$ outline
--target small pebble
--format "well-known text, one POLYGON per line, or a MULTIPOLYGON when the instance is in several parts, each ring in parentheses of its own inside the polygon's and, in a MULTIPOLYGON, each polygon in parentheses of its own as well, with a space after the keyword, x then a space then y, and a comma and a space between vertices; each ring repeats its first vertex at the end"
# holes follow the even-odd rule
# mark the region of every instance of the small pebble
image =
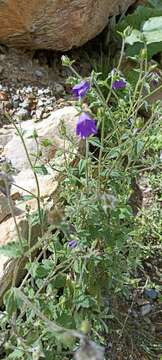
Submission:
POLYGON ((16 114, 16 118, 17 116, 19 120, 25 120, 29 118, 29 113, 27 109, 21 108, 23 109, 20 109, 16 114))
POLYGON ((26 100, 24 101, 20 104, 21 108, 28 110, 30 106, 30 105, 29 101, 26 100))
POLYGON ((32 93, 33 89, 31 86, 28 86, 26 89, 26 93, 28 94, 32 93))
POLYGON ((41 119, 44 111, 44 109, 37 109, 35 113, 37 119, 41 119))
POLYGON ((38 78, 42 78, 43 76, 43 72, 39 70, 37 70, 36 69, 35 74, 38 78))
POLYGON ((141 315, 144 316, 150 313, 150 312, 152 308, 151 304, 147 303, 149 304, 146 304, 142 306, 141 307, 141 315))
POLYGON ((44 100, 43 102, 40 98, 40 100, 38 100, 37 107, 39 108, 44 106, 44 100))
POLYGON ((159 295, 157 290, 153 289, 145 289, 144 292, 144 297, 149 299, 152 300, 156 300, 157 299, 159 295))
POLYGON ((43 95, 44 91, 43 89, 38 89, 38 96, 39 96, 43 95))
POLYGON ((52 105, 52 100, 51 99, 47 99, 45 103, 46 106, 51 105, 52 105))
POLYGON ((57 83, 55 83, 54 90, 55 88, 55 93, 58 95, 64 93, 64 88, 61 84, 57 83))
POLYGON ((43 93, 46 95, 51 95, 51 91, 48 87, 47 89, 44 89, 43 93))
POLYGON ((46 109, 46 111, 51 112, 49 111, 53 111, 53 107, 51 106, 47 106, 46 109))

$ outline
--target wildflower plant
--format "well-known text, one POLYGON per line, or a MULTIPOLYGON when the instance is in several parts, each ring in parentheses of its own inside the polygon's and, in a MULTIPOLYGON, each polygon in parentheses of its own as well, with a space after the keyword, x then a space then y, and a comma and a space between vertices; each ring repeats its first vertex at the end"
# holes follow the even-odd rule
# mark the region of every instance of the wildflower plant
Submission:
MULTIPOLYGON (((64 56, 62 64, 72 70, 72 77, 68 80, 78 113, 76 121, 76 135, 83 144, 83 149, 79 149, 73 165, 66 160, 63 167, 59 193, 59 201, 64 207, 64 215, 47 225, 47 229, 39 241, 41 254, 30 257, 26 267, 27 275, 18 289, 14 287, 4 295, 5 312, 2 317, 0 326, 7 339, 5 355, 9 359, 37 359, 42 358, 59 360, 79 359, 104 359, 104 346, 106 350, 113 336, 115 345, 108 357, 116 358, 120 350, 128 357, 128 351, 124 352, 124 344, 138 342, 136 337, 130 339, 129 329, 125 329, 128 322, 131 330, 133 326, 128 312, 123 314, 121 304, 128 302, 129 307, 133 306, 133 293, 139 285, 137 270, 142 267, 142 262, 148 251, 148 233, 144 222, 145 216, 142 212, 141 205, 135 204, 138 208, 138 216, 134 216, 132 199, 139 176, 149 168, 161 166, 159 146, 153 146, 153 142, 159 133, 162 108, 157 104, 150 106, 148 102, 150 92, 142 94, 149 73, 153 72, 147 61, 147 52, 140 54, 137 84, 131 85, 120 70, 122 56, 115 72, 108 73, 106 78, 102 79, 102 74, 93 71, 85 80, 77 72, 73 61, 64 56), (142 118, 142 110, 149 111, 148 120, 142 118)), ((159 243, 160 234, 156 229, 154 236, 159 243)), ((42 220, 38 217, 38 223, 42 220)))

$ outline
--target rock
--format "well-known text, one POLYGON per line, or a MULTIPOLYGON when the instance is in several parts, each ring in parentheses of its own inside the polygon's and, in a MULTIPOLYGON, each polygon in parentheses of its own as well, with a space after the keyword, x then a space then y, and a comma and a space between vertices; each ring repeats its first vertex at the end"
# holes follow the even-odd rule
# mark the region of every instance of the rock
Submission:
MULTIPOLYGON (((74 135, 77 117, 77 112, 75 108, 71 106, 67 106, 63 108, 55 111, 49 116, 44 120, 35 124, 32 120, 28 120, 21 123, 21 127, 24 132, 24 137, 29 154, 36 154, 37 149, 37 145, 33 138, 28 138, 33 134, 34 128, 38 135, 39 141, 43 141, 44 139, 48 139, 52 141, 55 145, 56 149, 60 149, 64 147, 64 142, 63 137, 61 140, 59 127, 61 120, 64 120, 66 128, 70 133, 74 135)), ((26 155, 25 151, 20 138, 15 134, 5 147, 4 150, 4 154, 7 160, 12 163, 13 166, 16 170, 21 171, 29 168, 29 164, 26 155)), ((47 151, 45 156, 48 156, 47 151)))
POLYGON ((0 145, 4 147, 8 142, 12 139, 14 131, 13 127, 10 125, 8 127, 7 125, 4 129, 4 127, 2 128, 0 128, 0 145))
POLYGON ((54 90, 55 90, 55 94, 58 95, 62 95, 64 92, 65 91, 63 85, 59 84, 60 83, 55 83, 54 90))
POLYGON ((26 89, 26 93, 28 94, 32 93, 32 89, 33 90, 31 86, 28 86, 26 89))
POLYGON ((0 91, 0 101, 7 101, 8 99, 8 95, 6 91, 0 91))
POLYGON ((44 94, 44 90, 42 89, 38 89, 38 96, 42 96, 44 94))
POLYGON ((29 113, 27 109, 22 108, 20 109, 19 110, 16 114, 16 117, 20 120, 22 121, 23 120, 29 119, 30 115, 29 117, 29 113))
POLYGON ((44 109, 42 108, 38 109, 37 109, 35 113, 36 117, 36 119, 40 120, 41 119, 44 112, 44 109))
POLYGON ((156 300, 158 298, 159 294, 157 290, 153 289, 146 289, 145 288, 144 293, 145 298, 147 298, 151 300, 156 300))
MULTIPOLYGON (((9 208, 8 200, 6 196, 0 192, 0 224, 9 214, 10 216, 10 206, 9 208)), ((1 188, 0 190, 1 192, 1 188)))
MULTIPOLYGON (((69 142, 60 137, 60 123, 63 118, 68 133, 74 136, 76 123, 76 118, 77 112, 75 108, 71 106, 67 106, 63 108, 53 112, 53 113, 44 120, 34 124, 33 120, 28 120, 21 123, 21 127, 24 133, 25 142, 32 162, 36 159, 32 156, 37 153, 37 143, 31 136, 35 128, 38 136, 37 141, 41 147, 42 140, 50 140, 52 145, 41 148, 42 154, 42 158, 41 158, 46 165, 47 174, 45 175, 37 174, 40 186, 41 199, 46 199, 52 195, 56 191, 57 185, 57 178, 59 174, 58 172, 53 170, 46 164, 47 160, 49 161, 53 159, 57 150, 65 148, 67 149, 69 145, 69 142)), ((14 134, 12 138, 4 148, 3 154, 7 162, 11 163, 17 174, 13 178, 14 183, 11 188, 11 194, 13 199, 17 199, 21 196, 27 195, 27 190, 36 195, 37 193, 36 183, 23 146, 20 137, 14 134)), ((55 164, 60 167, 64 160, 63 156, 55 160, 55 164)), ((34 198, 29 204, 34 211, 37 207, 37 203, 34 198)), ((18 208, 24 209, 25 203, 18 208)), ((37 166, 41 165, 38 159, 37 166)))
POLYGON ((30 101, 25 100, 25 101, 22 102, 20 106, 21 106, 22 109, 29 110, 30 106, 30 101))
POLYGON ((20 97, 18 95, 14 95, 12 98, 12 102, 13 108, 17 109, 19 107, 20 101, 20 97))
POLYGON ((39 99, 37 105, 37 107, 43 107, 44 105, 44 101, 41 99, 39 99))
POLYGON ((43 76, 43 72, 39 70, 37 70, 36 69, 35 74, 38 78, 42 78, 43 76))
POLYGON ((141 308, 141 315, 143 316, 147 315, 151 312, 152 308, 152 306, 149 302, 148 304, 142 305, 141 308))
MULTIPOLYGON (((29 190, 32 194, 37 195, 37 191, 35 179, 33 173, 31 169, 26 169, 21 171, 18 175, 14 176, 13 175, 14 183, 11 188, 11 195, 14 199, 18 198, 23 195, 28 195, 29 190), (22 190, 16 186, 17 185, 22 188, 22 190)), ((55 172, 51 170, 51 174, 45 175, 37 175, 38 177, 39 182, 40 194, 41 199, 45 202, 45 199, 48 199, 56 191, 58 184, 57 180, 54 179, 59 175, 55 172)), ((35 198, 32 199, 27 201, 22 203, 23 204, 18 205, 18 208, 24 211, 25 209, 26 204, 30 206, 32 211, 35 211, 37 208, 37 202, 35 198)))
MULTIPOLYGON (((108 0, 62 0, 61 2, 58 0, 27 0, 6 0, 0 2, 0 42, 10 46, 34 49, 43 49, 66 50, 83 45, 85 43, 101 32, 108 23, 108 17, 122 12, 127 9, 130 4, 134 2, 134 0, 116 0, 112 1, 108 0)), ((38 69, 37 71, 37 76, 42 77, 38 69)))

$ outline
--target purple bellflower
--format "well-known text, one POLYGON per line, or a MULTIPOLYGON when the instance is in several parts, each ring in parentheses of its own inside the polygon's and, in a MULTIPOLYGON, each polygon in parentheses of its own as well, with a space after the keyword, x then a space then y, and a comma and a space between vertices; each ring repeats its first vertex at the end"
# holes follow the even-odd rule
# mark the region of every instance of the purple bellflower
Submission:
POLYGON ((90 136, 91 135, 95 135, 97 132, 96 121, 90 118, 90 116, 86 113, 82 113, 79 118, 76 127, 76 135, 80 136, 82 138, 86 138, 90 136))
POLYGON ((77 241, 76 240, 72 240, 68 242, 68 247, 71 249, 75 249, 73 248, 77 247, 77 241))
POLYGON ((72 89, 72 92, 74 97, 79 99, 80 98, 84 97, 89 90, 90 88, 90 83, 87 81, 83 81, 85 80, 81 81, 79 84, 75 85, 72 89))
POLYGON ((119 80, 115 80, 112 84, 113 91, 114 90, 120 90, 125 88, 126 86, 126 81, 125 83, 124 79, 117 79, 119 80))

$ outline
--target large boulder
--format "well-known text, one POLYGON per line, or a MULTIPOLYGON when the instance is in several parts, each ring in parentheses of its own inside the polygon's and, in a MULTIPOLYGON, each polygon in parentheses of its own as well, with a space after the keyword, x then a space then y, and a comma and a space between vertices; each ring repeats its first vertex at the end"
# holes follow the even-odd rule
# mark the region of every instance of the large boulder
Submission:
POLYGON ((0 0, 0 42, 7 45, 17 47, 21 47, 33 49, 41 49, 68 50, 73 47, 82 45, 102 31, 108 22, 108 17, 114 14, 120 13, 127 9, 129 5, 136 0, 52 0, 0 0))

